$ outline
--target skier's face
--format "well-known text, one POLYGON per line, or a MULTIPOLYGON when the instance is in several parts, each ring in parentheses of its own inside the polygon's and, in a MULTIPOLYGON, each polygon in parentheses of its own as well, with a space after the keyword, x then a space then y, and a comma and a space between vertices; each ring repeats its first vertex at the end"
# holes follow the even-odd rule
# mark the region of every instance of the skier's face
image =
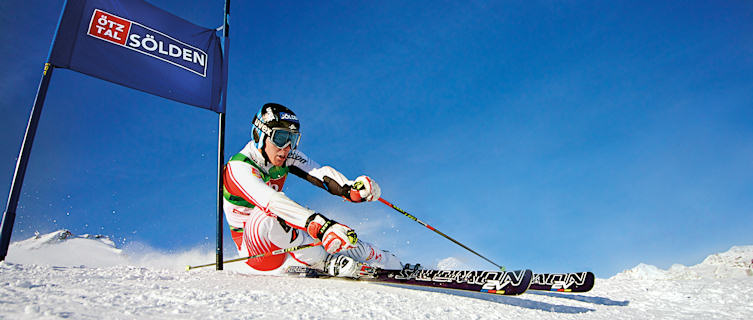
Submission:
POLYGON ((265 146, 265 151, 271 163, 275 166, 282 166, 284 163, 288 155, 291 150, 290 144, 284 148, 277 148, 268 137, 265 146))

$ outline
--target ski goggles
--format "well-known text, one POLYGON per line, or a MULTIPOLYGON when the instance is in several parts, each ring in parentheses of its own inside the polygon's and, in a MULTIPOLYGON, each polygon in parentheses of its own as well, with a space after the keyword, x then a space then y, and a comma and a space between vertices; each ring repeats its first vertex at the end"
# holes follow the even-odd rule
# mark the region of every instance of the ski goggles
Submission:
POLYGON ((283 129, 273 129, 269 137, 271 142, 278 148, 283 149, 289 145, 291 146, 291 149, 296 149, 299 143, 301 138, 301 134, 283 129))

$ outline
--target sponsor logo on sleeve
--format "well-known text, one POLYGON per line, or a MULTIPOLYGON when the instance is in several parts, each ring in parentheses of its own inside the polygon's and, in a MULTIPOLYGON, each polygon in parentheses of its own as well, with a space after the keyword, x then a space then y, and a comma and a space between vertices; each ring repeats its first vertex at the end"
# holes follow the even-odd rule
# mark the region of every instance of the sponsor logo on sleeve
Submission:
POLYGON ((174 38, 164 33, 136 22, 109 13, 95 8, 90 22, 87 34, 91 36, 154 58, 191 72, 202 77, 206 77, 208 56, 206 52, 174 38))
POLYGON ((295 166, 296 163, 301 164, 306 164, 308 161, 308 159, 299 153, 297 152, 290 152, 288 155, 287 159, 289 159, 293 161, 295 166))

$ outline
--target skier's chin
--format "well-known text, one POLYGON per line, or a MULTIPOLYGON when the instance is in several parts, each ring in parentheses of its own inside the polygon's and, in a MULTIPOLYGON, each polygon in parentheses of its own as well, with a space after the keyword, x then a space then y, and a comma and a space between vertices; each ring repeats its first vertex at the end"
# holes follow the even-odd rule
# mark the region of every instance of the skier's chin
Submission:
POLYGON ((272 161, 271 161, 274 166, 282 166, 286 158, 286 157, 279 155, 277 155, 273 157, 272 161))

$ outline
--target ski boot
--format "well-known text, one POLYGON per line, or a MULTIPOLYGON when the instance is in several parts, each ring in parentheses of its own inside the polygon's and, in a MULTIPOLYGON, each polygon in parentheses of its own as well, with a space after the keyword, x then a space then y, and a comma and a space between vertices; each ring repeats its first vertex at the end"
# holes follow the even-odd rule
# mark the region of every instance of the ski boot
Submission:
POLYGON ((332 276, 339 277, 356 278, 354 279, 363 278, 375 278, 376 268, 357 261, 352 258, 342 255, 337 254, 335 255, 330 255, 325 259, 324 266, 324 272, 332 276))

